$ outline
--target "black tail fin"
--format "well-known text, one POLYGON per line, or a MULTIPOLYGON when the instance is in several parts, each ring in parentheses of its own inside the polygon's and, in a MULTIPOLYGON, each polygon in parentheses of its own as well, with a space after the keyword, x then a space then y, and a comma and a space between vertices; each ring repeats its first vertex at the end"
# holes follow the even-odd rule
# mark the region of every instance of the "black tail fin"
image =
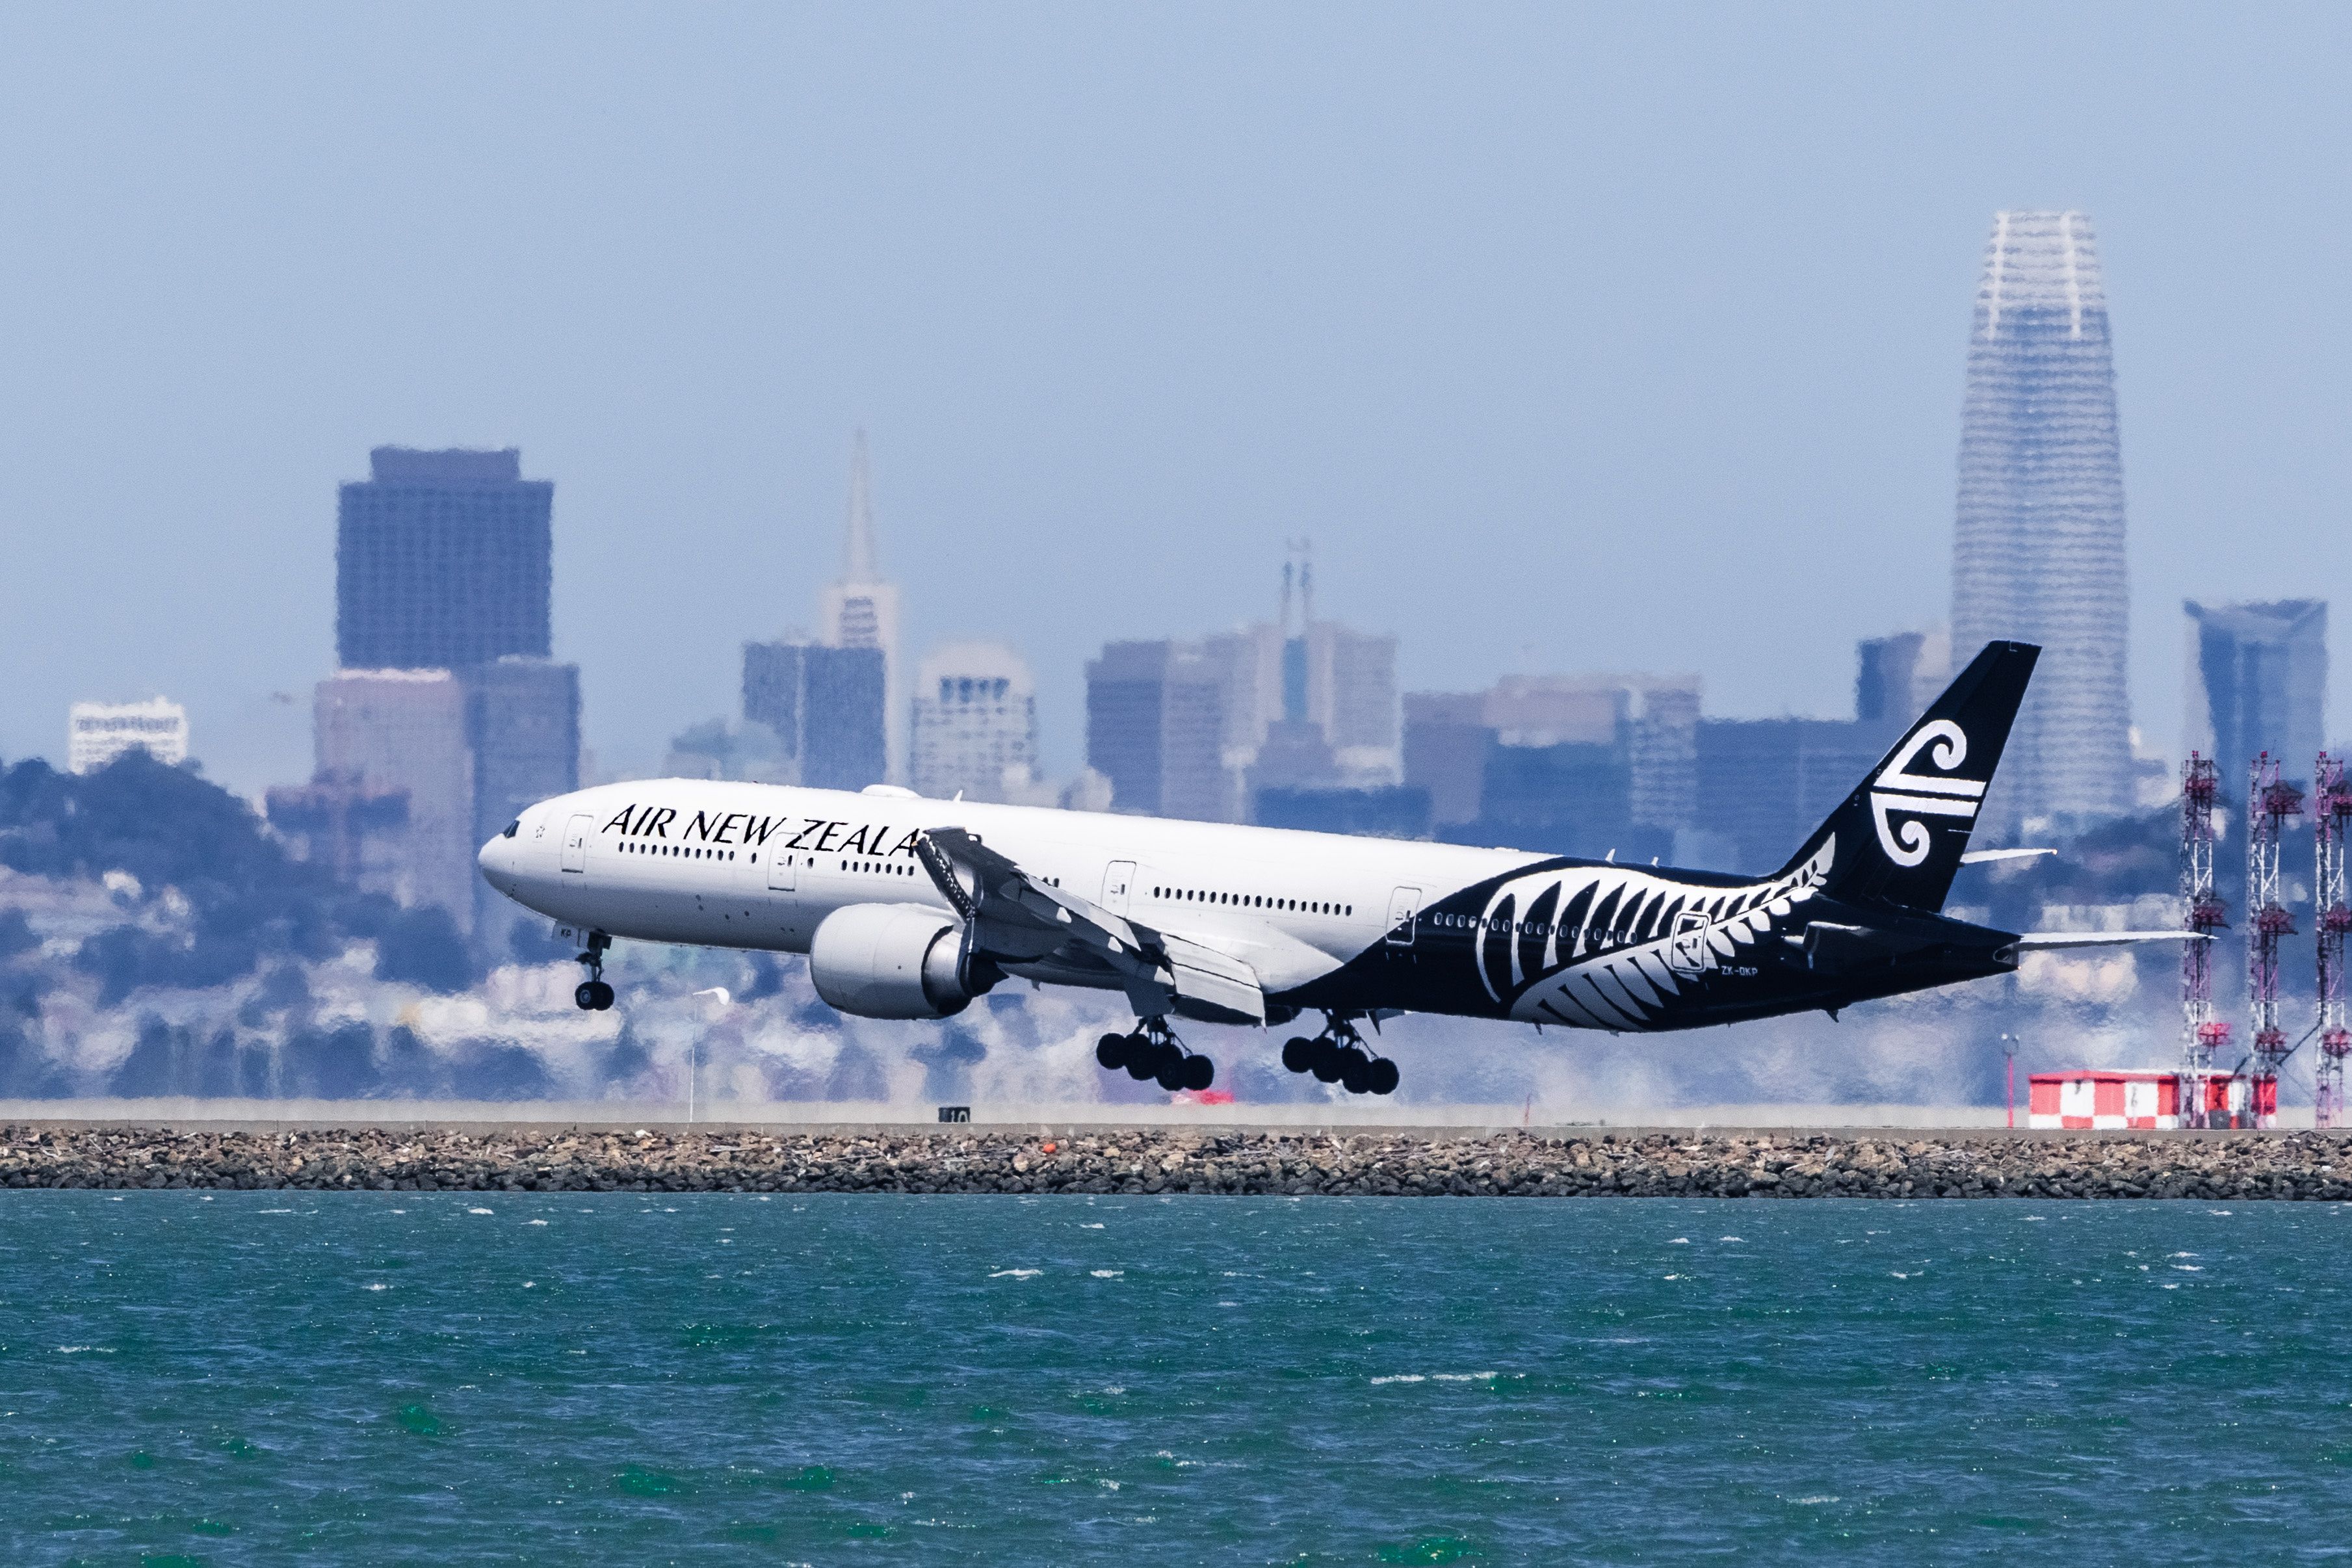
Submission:
POLYGON ((2034 645, 2014 642, 1990 642, 1862 784, 1809 839, 1783 873, 1793 873, 1827 849, 1831 859, 1822 878, 1824 890, 1842 899, 1882 900, 1931 912, 1941 909, 2041 650, 2034 645))

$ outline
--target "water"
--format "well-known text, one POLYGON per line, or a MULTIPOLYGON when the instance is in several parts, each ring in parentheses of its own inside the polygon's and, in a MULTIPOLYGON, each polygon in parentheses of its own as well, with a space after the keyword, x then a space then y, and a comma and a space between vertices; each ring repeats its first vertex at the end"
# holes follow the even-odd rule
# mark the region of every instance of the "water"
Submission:
POLYGON ((2297 1561, 2347 1556, 2338 1499, 2352 1475, 2350 1210, 2306 1205, 564 1195, 6 1193, 0 1205, 0 1562, 1313 1562, 1317 1563, 2052 1560, 2297 1561))

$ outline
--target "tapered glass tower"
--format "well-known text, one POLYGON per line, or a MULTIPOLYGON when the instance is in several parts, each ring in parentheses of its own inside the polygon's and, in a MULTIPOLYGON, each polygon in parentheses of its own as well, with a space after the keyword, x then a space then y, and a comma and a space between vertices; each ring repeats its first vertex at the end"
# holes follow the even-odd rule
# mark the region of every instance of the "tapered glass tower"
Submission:
POLYGON ((2129 809, 2132 798, 2126 677, 2127 616, 2126 520, 2108 320, 2092 228, 2081 212, 2016 211, 1997 213, 1974 309, 1959 455, 1952 626, 1954 664, 1963 664, 1988 640, 2016 637, 2044 648, 1979 826, 2003 835, 2046 824, 2060 829, 2129 809))

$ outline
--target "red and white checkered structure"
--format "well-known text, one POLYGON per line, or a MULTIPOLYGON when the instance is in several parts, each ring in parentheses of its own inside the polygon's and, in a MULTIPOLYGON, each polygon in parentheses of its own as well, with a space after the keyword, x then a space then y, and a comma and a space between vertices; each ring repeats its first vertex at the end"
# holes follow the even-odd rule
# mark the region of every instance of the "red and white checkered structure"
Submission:
POLYGON ((2186 1126, 2231 1127, 2253 1125, 2253 1110, 2247 1078, 2219 1071, 2194 1072, 2176 1068, 2079 1069, 2031 1076, 2029 1128, 2038 1129, 2094 1130, 2168 1130, 2186 1126))

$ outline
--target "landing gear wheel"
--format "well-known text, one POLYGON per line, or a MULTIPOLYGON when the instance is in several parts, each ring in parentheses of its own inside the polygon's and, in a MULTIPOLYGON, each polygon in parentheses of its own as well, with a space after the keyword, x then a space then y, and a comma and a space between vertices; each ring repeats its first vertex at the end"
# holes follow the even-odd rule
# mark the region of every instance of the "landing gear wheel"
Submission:
POLYGON ((1313 1042, 1316 1048, 1308 1068, 1318 1080, 1328 1084, 1339 1081, 1344 1069, 1344 1051, 1338 1042, 1326 1036, 1313 1042))
POLYGON ((1349 1093, 1360 1094, 1369 1091, 1372 1066, 1371 1059, 1360 1047, 1349 1047, 1338 1053, 1340 1058, 1339 1082, 1349 1093))
POLYGON ((1197 1092, 1210 1089, 1214 1081, 1215 1070, 1213 1061, 1205 1056, 1194 1055, 1186 1058, 1183 1064, 1181 1087, 1185 1089, 1197 1092))
POLYGON ((1400 1070, 1392 1061, 1383 1058, 1375 1059, 1370 1065, 1367 1079, 1367 1086, 1370 1093, 1382 1096, 1393 1093, 1400 1084, 1400 1070))
POLYGON ((1288 1070, 1297 1075, 1310 1071, 1316 1055, 1317 1042, 1306 1037, 1293 1037, 1284 1046, 1281 1056, 1282 1064, 1288 1070))
POLYGON ((1129 1037, 1112 1033, 1101 1036, 1095 1052, 1099 1066, 1108 1070, 1117 1070, 1125 1067, 1129 1058, 1129 1037))
POLYGON ((575 1004, 583 1011, 597 1011, 608 1009, 614 1005, 614 994, 612 987, 603 980, 603 955, 612 941, 605 932, 591 931, 584 952, 578 954, 577 961, 587 968, 587 977, 575 990, 575 1004))
POLYGON ((1131 1079, 1140 1082, 1153 1079, 1159 1071, 1158 1047, 1150 1037, 1139 1031, 1127 1037, 1128 1047, 1123 1065, 1131 1079))

